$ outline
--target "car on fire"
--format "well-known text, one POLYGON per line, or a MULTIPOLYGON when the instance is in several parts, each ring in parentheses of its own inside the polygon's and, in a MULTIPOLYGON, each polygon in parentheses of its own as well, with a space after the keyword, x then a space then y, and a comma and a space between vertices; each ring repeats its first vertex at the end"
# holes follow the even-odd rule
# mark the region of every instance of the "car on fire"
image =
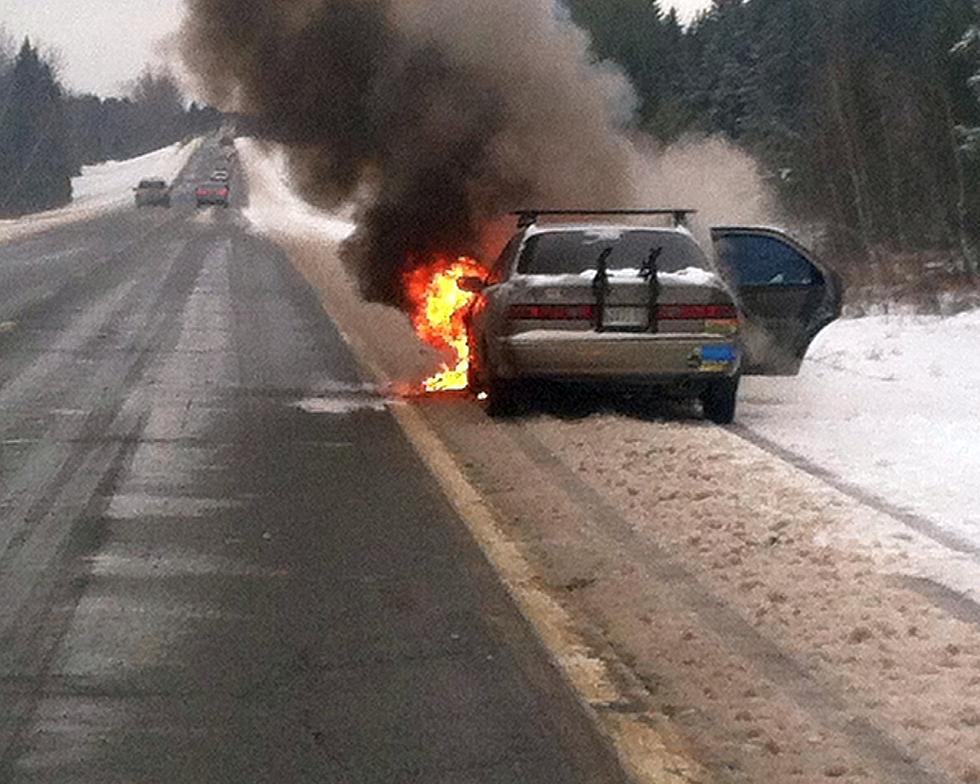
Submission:
POLYGON ((198 186, 195 191, 195 195, 197 206, 200 207, 209 205, 220 206, 227 208, 230 204, 230 188, 227 182, 222 182, 210 181, 198 186))
POLYGON ((733 226, 712 229, 714 252, 710 258, 685 227, 690 210, 601 212, 542 211, 519 213, 519 228, 485 278, 465 278, 460 286, 479 295, 467 317, 471 356, 469 381, 472 391, 486 394, 491 413, 511 413, 534 384, 545 381, 574 382, 637 389, 653 387, 672 395, 700 399, 706 418, 724 425, 734 421, 740 377, 744 374, 795 375, 813 338, 841 314, 840 279, 796 241, 777 229, 733 226), (674 223, 670 228, 598 223, 539 223, 541 216, 672 216, 674 223))
POLYGON ((135 204, 137 208, 153 206, 171 207, 172 189, 163 179, 146 179, 139 182, 134 189, 135 197, 135 204))

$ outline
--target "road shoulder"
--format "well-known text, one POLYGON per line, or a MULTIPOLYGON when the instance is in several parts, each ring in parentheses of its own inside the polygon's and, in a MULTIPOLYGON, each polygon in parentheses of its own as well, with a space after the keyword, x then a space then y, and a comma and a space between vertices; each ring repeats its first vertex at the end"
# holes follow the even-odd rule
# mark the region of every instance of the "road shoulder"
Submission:
MULTIPOLYGON (((428 399, 397 406, 398 419, 571 685, 637 780, 662 780, 665 773, 722 780, 964 781, 973 775, 979 728, 972 720, 980 703, 980 631, 898 576, 910 571, 903 532, 891 519, 727 432, 693 421, 647 421, 615 412, 567 421, 544 416, 505 425, 489 422, 478 408, 464 401, 428 399), (869 527, 882 531, 878 547, 868 553, 856 545, 856 533, 869 527)), ((413 381, 431 367, 431 356, 414 345, 406 321, 397 313, 357 302, 332 247, 279 237, 375 378, 413 381)))

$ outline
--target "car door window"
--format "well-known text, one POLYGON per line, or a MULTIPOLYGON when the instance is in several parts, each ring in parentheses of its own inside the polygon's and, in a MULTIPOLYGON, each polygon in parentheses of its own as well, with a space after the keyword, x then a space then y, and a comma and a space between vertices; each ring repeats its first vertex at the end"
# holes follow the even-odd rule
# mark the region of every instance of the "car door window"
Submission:
POLYGON ((801 245, 790 237, 772 229, 745 227, 719 227, 712 230, 718 260, 728 282, 735 290, 745 319, 741 335, 747 356, 743 371, 748 374, 793 375, 798 372, 808 347, 815 336, 840 315, 840 288, 835 275, 819 265, 801 245))
POLYGON ((731 234, 719 242, 719 252, 734 276, 738 287, 758 287, 762 286, 785 287, 807 287, 821 285, 823 281, 822 275, 804 255, 785 242, 775 238, 758 234, 746 235, 731 234))

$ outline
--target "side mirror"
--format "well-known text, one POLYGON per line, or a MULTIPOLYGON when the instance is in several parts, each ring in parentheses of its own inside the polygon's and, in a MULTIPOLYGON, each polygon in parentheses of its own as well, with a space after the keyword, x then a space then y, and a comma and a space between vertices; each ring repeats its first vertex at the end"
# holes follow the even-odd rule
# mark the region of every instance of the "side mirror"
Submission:
POLYGON ((487 287, 486 281, 479 277, 475 276, 464 276, 458 280, 457 287, 462 291, 475 294, 481 294, 487 287))

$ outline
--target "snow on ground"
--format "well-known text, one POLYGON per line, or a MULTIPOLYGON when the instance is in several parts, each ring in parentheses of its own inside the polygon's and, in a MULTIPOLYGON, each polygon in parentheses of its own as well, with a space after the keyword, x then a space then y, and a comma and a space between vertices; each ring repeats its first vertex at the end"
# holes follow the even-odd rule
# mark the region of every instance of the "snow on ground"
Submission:
POLYGON ((903 508, 928 519, 954 536, 980 548, 980 505, 976 500, 976 483, 980 476, 980 363, 975 358, 980 342, 980 310, 953 317, 880 316, 839 321, 816 338, 798 379, 746 378, 739 421, 754 432, 897 507, 903 508))
POLYGON ((301 198, 290 185, 291 179, 284 150, 279 146, 263 144, 254 139, 244 138, 236 141, 236 147, 249 180, 249 205, 243 212, 245 216, 259 231, 303 236, 312 239, 318 237, 334 242, 345 240, 355 229, 348 217, 331 215, 310 205, 301 198))
POLYGON ((83 167, 82 174, 72 180, 73 202, 60 209, 10 220, 0 220, 0 241, 9 240, 47 230, 55 226, 96 217, 101 214, 128 207, 133 203, 133 189, 140 180, 157 177, 172 182, 183 169, 203 140, 199 138, 189 142, 176 144, 136 158, 83 167))

